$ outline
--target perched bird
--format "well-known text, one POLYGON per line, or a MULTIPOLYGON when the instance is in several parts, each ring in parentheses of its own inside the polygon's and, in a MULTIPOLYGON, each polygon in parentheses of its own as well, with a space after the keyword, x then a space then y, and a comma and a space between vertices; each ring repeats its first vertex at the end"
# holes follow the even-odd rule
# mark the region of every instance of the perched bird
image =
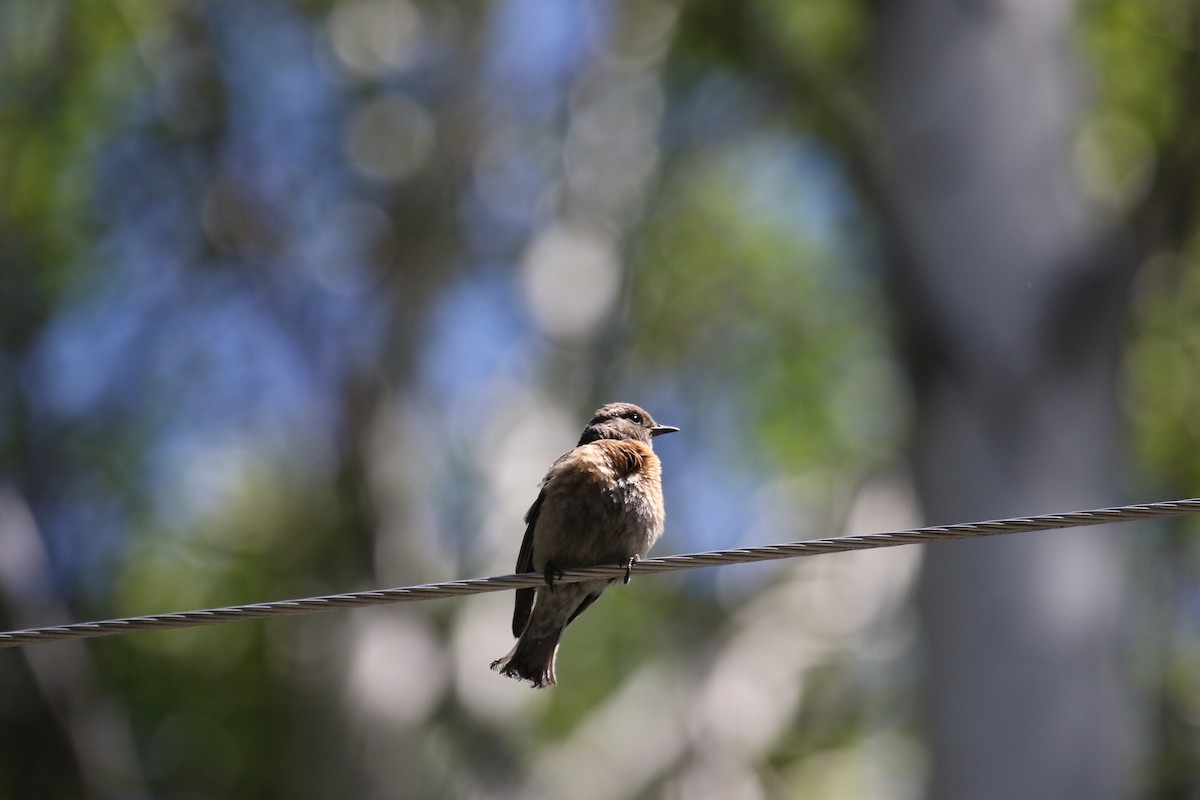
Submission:
POLYGON ((510 652, 490 666, 508 677, 529 681, 538 688, 556 684, 555 661, 561 635, 566 626, 590 606, 615 579, 605 579, 555 585, 554 579, 562 570, 613 563, 626 567, 626 584, 634 563, 645 555, 662 533, 664 524, 660 463, 651 446, 653 437, 679 429, 657 424, 646 410, 629 403, 610 403, 599 409, 585 428, 577 446, 554 462, 540 485, 541 492, 525 516, 526 530, 516 565, 517 573, 539 571, 545 574, 545 587, 517 589, 512 630, 518 641, 510 652))

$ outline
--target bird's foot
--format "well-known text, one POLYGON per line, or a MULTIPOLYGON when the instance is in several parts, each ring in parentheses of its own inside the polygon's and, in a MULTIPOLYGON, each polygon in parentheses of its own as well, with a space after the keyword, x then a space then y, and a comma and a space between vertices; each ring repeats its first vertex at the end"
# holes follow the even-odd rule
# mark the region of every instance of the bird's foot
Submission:
POLYGON ((563 571, 552 562, 547 562, 543 574, 545 582, 549 590, 554 591, 554 583, 556 579, 562 577, 563 571))
POLYGON ((622 565, 625 569, 625 573, 623 581, 623 585, 628 585, 631 579, 633 566, 640 560, 639 556, 635 554, 627 559, 622 565))

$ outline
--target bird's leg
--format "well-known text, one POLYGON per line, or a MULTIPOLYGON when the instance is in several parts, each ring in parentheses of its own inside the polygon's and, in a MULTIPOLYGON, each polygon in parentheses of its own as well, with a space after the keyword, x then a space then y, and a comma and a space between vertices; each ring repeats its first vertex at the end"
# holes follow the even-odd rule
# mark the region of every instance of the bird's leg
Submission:
POLYGON ((549 590, 554 591, 554 581, 563 575, 563 571, 552 562, 547 561, 543 574, 545 582, 549 590))
POLYGON ((631 579, 633 566, 640 560, 640 556, 634 554, 625 561, 623 562, 622 566, 624 566, 625 570, 623 585, 628 585, 631 579))

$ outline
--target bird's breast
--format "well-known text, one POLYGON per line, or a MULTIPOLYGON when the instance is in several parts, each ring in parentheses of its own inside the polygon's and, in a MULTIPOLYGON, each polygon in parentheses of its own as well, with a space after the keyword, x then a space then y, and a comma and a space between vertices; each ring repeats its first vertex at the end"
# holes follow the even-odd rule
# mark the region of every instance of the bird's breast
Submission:
POLYGON ((617 562, 633 556, 643 556, 662 533, 664 518, 661 485, 661 465, 650 447, 641 442, 628 440, 601 440, 578 447, 558 461, 543 485, 545 497, 534 534, 535 561, 545 559, 561 566, 617 562))

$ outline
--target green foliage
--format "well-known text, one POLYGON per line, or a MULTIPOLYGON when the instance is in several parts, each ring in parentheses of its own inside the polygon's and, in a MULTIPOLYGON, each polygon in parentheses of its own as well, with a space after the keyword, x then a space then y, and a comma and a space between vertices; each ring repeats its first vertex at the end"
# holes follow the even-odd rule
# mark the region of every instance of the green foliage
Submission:
POLYGON ((1188 94, 1178 82, 1189 55, 1195 5, 1185 0, 1154 0, 1150 2, 1129 2, 1125 0, 1092 0, 1082 4, 1079 35, 1098 90, 1097 112, 1113 114, 1132 120, 1149 132, 1154 141, 1161 144, 1174 137, 1178 131, 1188 94))
MULTIPOLYGON (((1077 162, 1083 184, 1101 202, 1132 220, 1147 255, 1135 282, 1124 364, 1123 400, 1131 425, 1138 475, 1144 484, 1164 486, 1167 496, 1193 496, 1200 492, 1200 466, 1194 454, 1200 446, 1200 414, 1196 378, 1200 355, 1200 263, 1197 259, 1197 226, 1200 222, 1194 188, 1200 175, 1200 152, 1196 147, 1200 108, 1194 88, 1198 75, 1197 46, 1200 42, 1200 14, 1195 3, 1170 0, 1142 3, 1095 0, 1083 6, 1080 35, 1096 78, 1097 100, 1092 117, 1083 129, 1077 162)), ((1198 636, 1193 599, 1200 582, 1200 553, 1195 546, 1196 524, 1185 519, 1164 536, 1140 547, 1138 584, 1146 599, 1138 662, 1154 707, 1155 747, 1147 782, 1155 796, 1174 797, 1194 792, 1200 730, 1195 712, 1198 697, 1194 683, 1181 677, 1195 674, 1198 636)))
MULTIPOLYGON (((127 705, 140 735, 139 744, 152 786, 183 787, 214 796, 282 796, 275 772, 286 768, 292 743, 284 725, 295 705, 303 702, 305 682, 291 673, 300 659, 299 624, 288 619, 273 625, 255 622, 155 633, 105 642, 96 652, 104 677, 127 705)), ((153 519, 127 557, 114 612, 123 614, 203 608, 333 591, 345 578, 346 547, 338 545, 336 535, 347 533, 334 497, 260 467, 247 467, 237 490, 224 506, 183 528, 172 528, 171 520, 153 519)))
POLYGON ((811 2, 797 3, 786 0, 769 0, 758 5, 763 29, 772 31, 787 48, 803 61, 819 65, 832 73, 844 75, 853 74, 862 68, 870 33, 869 9, 859 0, 815 0, 811 2))
POLYGON ((1138 303, 1134 310, 1133 326, 1134 334, 1127 354, 1128 388, 1127 406, 1136 431, 1135 438, 1144 464, 1150 465, 1180 491, 1191 494, 1200 489, 1200 465, 1195 457, 1196 446, 1200 441, 1200 395, 1196 392, 1197 366, 1200 362, 1200 270, 1193 259, 1162 255, 1147 264, 1139 281, 1138 303))
POLYGON ((677 162, 663 191, 665 201, 643 231, 634 297, 639 352, 654 369, 685 370, 682 378, 695 388, 702 416, 704 397, 730 399, 743 412, 739 423, 778 467, 840 470, 869 453, 875 460, 899 443, 907 411, 906 389, 889 360, 882 296, 859 266, 852 263, 838 232, 848 229, 849 220, 835 220, 828 230, 814 228, 803 210, 820 202, 805 188, 801 148, 780 137, 743 141, 689 155, 677 162))

